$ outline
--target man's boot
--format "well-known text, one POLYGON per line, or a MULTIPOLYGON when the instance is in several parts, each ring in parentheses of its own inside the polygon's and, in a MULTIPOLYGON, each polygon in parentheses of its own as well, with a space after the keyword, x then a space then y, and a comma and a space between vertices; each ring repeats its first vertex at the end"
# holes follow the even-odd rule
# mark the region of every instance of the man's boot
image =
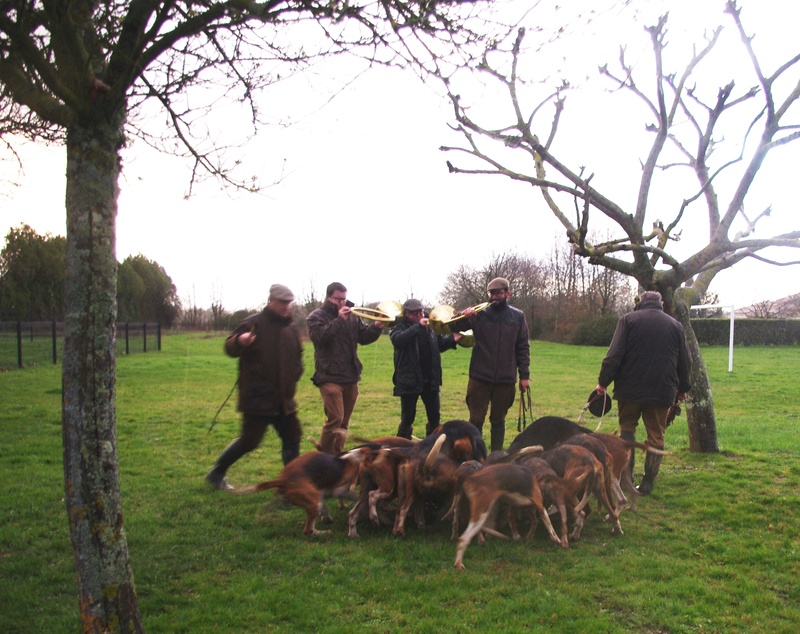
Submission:
POLYGON ((299 456, 299 442, 297 443, 283 444, 281 454, 284 467, 295 458, 299 456))
POLYGON ((647 495, 653 490, 654 482, 657 476, 662 458, 662 456, 660 455, 648 452, 646 455, 644 469, 644 476, 640 484, 636 489, 643 495, 647 495))
POLYGON ((498 451, 503 449, 504 440, 505 432, 505 424, 497 424, 491 426, 491 451, 498 451))
POLYGON ((413 427, 405 425, 401 422, 398 428, 396 436, 403 438, 411 440, 413 427))
MULTIPOLYGON (((633 482, 634 475, 635 457, 635 448, 631 446, 630 451, 629 466, 630 468, 631 482, 633 482)), ((621 439, 631 442, 635 442, 635 432, 623 432, 619 435, 621 439)))
POLYGON ((229 467, 245 454, 248 452, 241 440, 241 438, 237 438, 230 443, 219 457, 211 471, 206 475, 205 479, 213 488, 221 490, 232 490, 233 488, 226 480, 225 475, 229 467))

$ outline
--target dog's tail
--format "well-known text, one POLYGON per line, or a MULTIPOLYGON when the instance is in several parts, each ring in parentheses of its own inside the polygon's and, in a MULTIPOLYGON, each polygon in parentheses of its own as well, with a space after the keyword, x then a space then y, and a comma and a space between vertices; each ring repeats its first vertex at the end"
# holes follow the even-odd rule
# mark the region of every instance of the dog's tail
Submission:
POLYGON ((321 445, 319 444, 318 440, 311 436, 307 436, 306 438, 312 445, 317 451, 322 451, 321 445))
POLYGON ((666 450, 658 449, 649 445, 648 445, 634 441, 624 440, 623 441, 626 447, 640 449, 646 452, 653 453, 657 455, 672 455, 672 452, 666 450))
POLYGON ((274 479, 276 480, 264 481, 247 487, 237 488, 230 490, 231 493, 239 495, 240 494, 247 494, 259 492, 278 487, 283 482, 279 479, 274 479))
MULTIPOLYGON (((318 451, 323 451, 323 450, 318 440, 311 436, 306 436, 306 440, 310 442, 314 448, 318 451)), ((333 432, 333 433, 347 437, 348 431, 340 429, 333 432)))
POLYGON ((532 455, 537 455, 543 453, 544 449, 543 445, 531 445, 523 447, 509 454, 505 462, 518 462, 523 459, 532 455))
POLYGON ((446 440, 446 434, 442 434, 438 437, 437 437, 435 442, 424 462, 423 466, 423 470, 428 470, 434 463, 441 450, 441 447, 446 440))

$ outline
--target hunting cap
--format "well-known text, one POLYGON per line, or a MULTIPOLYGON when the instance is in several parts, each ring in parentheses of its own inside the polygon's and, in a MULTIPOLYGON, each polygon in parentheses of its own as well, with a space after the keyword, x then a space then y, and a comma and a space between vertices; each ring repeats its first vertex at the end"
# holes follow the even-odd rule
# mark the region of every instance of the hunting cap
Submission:
POLYGON ((287 302, 291 302, 295 300, 295 297, 293 293, 287 286, 280 284, 273 284, 270 288, 269 299, 274 300, 287 302))
POLYGON ((506 278, 498 277, 491 280, 487 286, 487 291, 497 290, 501 290, 506 291, 509 289, 509 282, 506 278))
POLYGON ((403 311, 414 311, 423 310, 424 306, 420 300, 411 298, 407 300, 403 305, 403 311))

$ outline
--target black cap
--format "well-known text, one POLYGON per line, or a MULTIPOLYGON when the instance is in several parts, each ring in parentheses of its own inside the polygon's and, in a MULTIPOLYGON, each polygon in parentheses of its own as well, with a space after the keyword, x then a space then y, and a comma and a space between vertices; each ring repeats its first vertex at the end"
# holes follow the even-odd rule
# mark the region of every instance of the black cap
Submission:
POLYGON ((595 417, 600 417, 606 414, 611 410, 612 404, 611 398, 606 391, 602 396, 595 388, 589 395, 587 401, 589 405, 588 409, 595 417))
POLYGON ((411 298, 407 300, 403 305, 403 309, 406 311, 414 311, 423 310, 424 306, 420 300, 411 298))

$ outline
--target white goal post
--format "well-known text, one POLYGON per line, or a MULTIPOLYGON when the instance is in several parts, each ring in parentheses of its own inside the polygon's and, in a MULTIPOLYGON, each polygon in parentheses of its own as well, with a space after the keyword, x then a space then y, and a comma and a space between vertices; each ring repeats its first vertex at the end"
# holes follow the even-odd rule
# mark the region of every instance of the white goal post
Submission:
POLYGON ((730 322, 729 331, 729 353, 728 372, 732 372, 733 368, 733 357, 734 335, 735 311, 734 305, 712 304, 705 304, 701 305, 691 306, 690 310, 718 308, 726 309, 730 310, 729 318, 730 322))

